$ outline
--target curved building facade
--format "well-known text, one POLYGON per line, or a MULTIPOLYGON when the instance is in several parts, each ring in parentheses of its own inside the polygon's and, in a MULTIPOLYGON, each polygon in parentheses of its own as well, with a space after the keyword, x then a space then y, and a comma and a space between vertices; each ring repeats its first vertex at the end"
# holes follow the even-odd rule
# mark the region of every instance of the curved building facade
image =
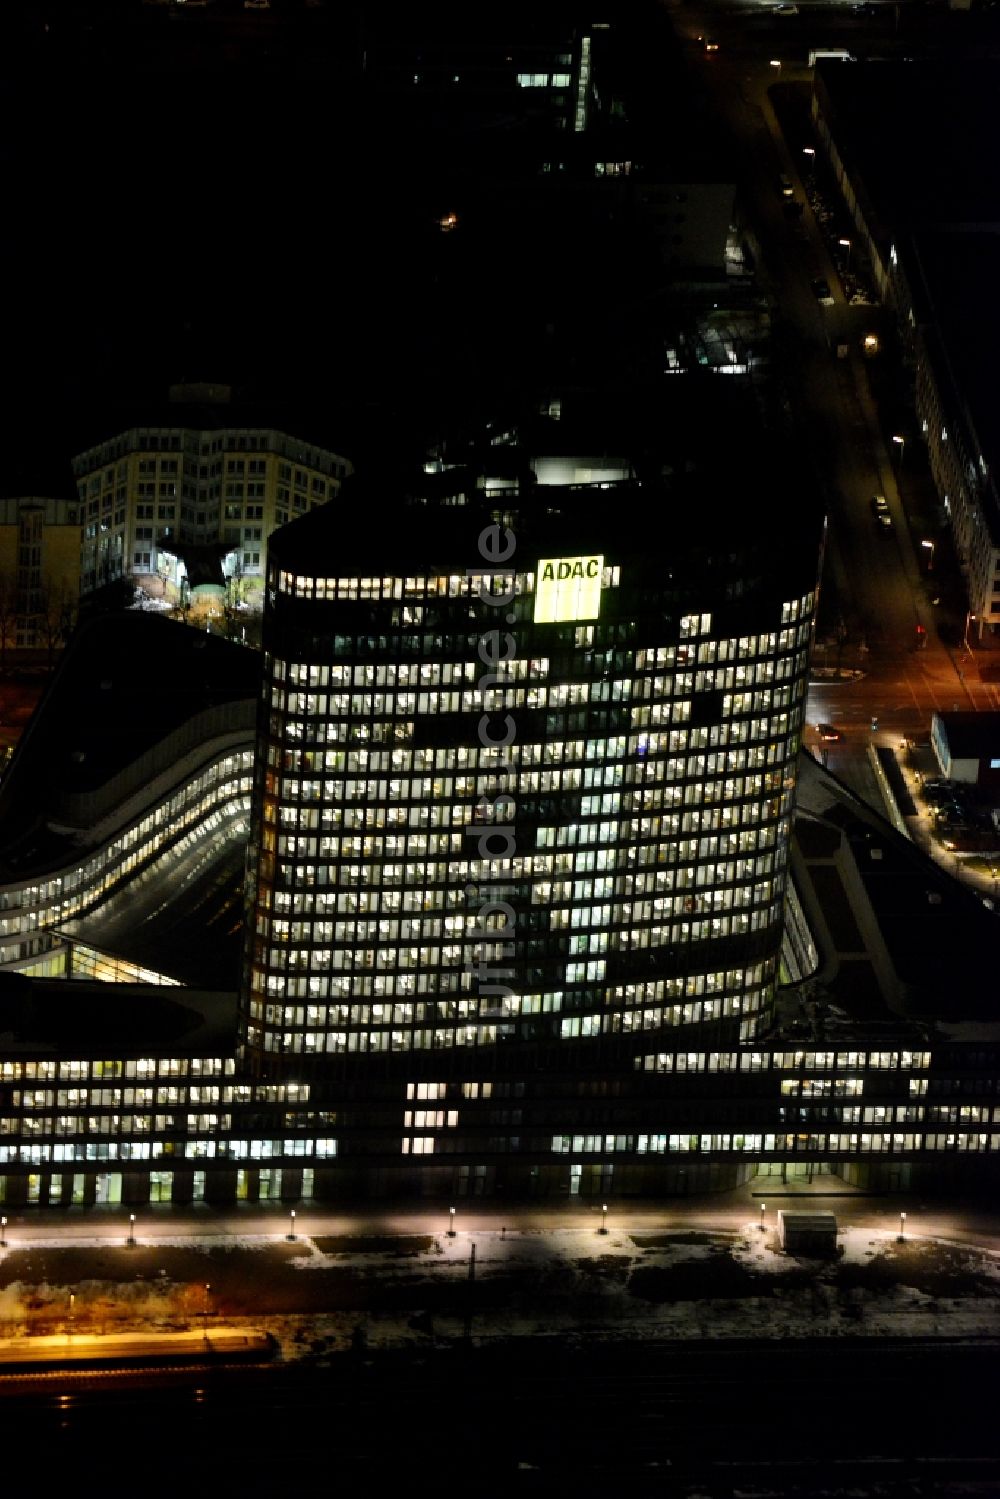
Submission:
MULTIPOLYGON (((587 1111, 564 1094, 564 1074, 588 1074, 627 1093, 661 1050, 751 1044, 769 1022, 781 943, 789 838, 822 532, 815 520, 790 531, 780 555, 759 529, 731 516, 710 543, 687 481, 539 487, 528 476, 490 497, 481 478, 455 470, 429 495, 389 503, 355 493, 353 528, 322 510, 274 535, 269 555, 264 667, 238 1060, 259 1079, 306 1079, 343 1121, 341 1152, 399 1162, 400 1155, 483 1154, 485 1078, 539 1094, 538 1119, 574 1134, 587 1111)), ((495 1152, 551 1152, 554 1130, 489 1134, 495 1152)), ((720 504, 720 492, 700 489, 702 505, 720 504)))

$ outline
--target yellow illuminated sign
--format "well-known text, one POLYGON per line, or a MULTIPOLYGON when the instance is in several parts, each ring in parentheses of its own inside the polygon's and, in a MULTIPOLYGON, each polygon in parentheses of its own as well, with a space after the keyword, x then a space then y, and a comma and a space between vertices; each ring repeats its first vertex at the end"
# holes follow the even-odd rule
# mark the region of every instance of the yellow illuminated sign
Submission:
POLYGON ((534 622, 551 622, 593 620, 599 618, 602 577, 604 561, 603 556, 578 556, 574 557, 541 560, 537 563, 534 615, 534 622))

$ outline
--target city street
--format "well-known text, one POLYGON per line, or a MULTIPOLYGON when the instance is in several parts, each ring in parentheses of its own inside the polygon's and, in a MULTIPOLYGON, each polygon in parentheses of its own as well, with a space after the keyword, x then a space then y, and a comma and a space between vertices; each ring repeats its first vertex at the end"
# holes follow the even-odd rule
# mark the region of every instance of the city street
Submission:
MULTIPOLYGON (((807 4, 777 21, 760 6, 671 5, 674 25, 736 141, 748 190, 740 200, 763 255, 758 270, 775 306, 775 333, 791 353, 784 374, 790 413, 809 441, 829 520, 820 625, 807 708, 806 746, 873 807, 884 807, 867 755, 871 744, 894 747, 904 738, 926 743, 934 712, 1000 710, 998 687, 980 678, 979 665, 995 654, 958 620, 955 644, 945 643, 939 595, 948 591, 934 565, 937 554, 910 513, 927 502, 930 476, 919 470, 922 454, 884 431, 862 351, 863 335, 883 317, 876 305, 847 305, 842 284, 843 259, 837 260, 813 213, 815 155, 804 154, 803 142, 812 139, 804 109, 792 116, 775 108, 776 90, 798 85, 806 101, 812 73, 805 65, 808 46, 841 46, 860 57, 921 49, 941 34, 953 39, 946 13, 920 19, 912 9, 884 7, 863 18, 846 7, 807 4), (787 177, 805 208, 799 219, 788 219, 775 185, 780 172, 787 177), (821 275, 835 290, 835 306, 820 306, 810 284, 821 275), (878 527, 870 509, 875 494, 886 496, 892 527, 878 527), (831 723, 841 732, 838 741, 822 743, 815 727, 831 723), (833 358, 832 345, 842 338, 850 347, 847 359, 833 358), (716 37, 720 50, 705 55, 699 37, 716 37), (858 675, 837 678, 838 669, 858 675)), ((962 590, 956 574, 950 591, 962 590)))

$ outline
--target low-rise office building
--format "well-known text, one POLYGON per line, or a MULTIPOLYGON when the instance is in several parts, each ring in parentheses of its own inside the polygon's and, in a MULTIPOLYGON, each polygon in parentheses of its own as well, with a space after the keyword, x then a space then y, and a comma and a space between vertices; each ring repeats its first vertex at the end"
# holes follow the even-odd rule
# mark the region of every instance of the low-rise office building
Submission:
POLYGON ((931 730, 931 744, 942 774, 947 779, 966 783, 996 796, 1000 802, 1000 713, 951 712, 933 714, 931 730))

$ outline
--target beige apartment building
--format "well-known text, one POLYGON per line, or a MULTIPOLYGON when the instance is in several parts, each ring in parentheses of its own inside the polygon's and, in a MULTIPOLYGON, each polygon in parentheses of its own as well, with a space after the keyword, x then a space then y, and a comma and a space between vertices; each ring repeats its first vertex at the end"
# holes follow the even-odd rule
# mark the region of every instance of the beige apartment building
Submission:
POLYGON ((77 503, 72 499, 48 496, 0 496, 0 669, 5 664, 8 649, 54 651, 61 646, 75 622, 80 588, 80 533, 77 503))
POLYGON ((341 455, 275 427, 251 424, 239 409, 230 406, 227 386, 184 386, 171 389, 171 406, 162 422, 128 426, 72 459, 80 506, 80 588, 83 595, 115 579, 129 577, 151 591, 179 601, 202 588, 221 590, 224 579, 236 581, 250 598, 262 587, 267 538, 273 530, 296 516, 335 497, 352 464, 341 455))

